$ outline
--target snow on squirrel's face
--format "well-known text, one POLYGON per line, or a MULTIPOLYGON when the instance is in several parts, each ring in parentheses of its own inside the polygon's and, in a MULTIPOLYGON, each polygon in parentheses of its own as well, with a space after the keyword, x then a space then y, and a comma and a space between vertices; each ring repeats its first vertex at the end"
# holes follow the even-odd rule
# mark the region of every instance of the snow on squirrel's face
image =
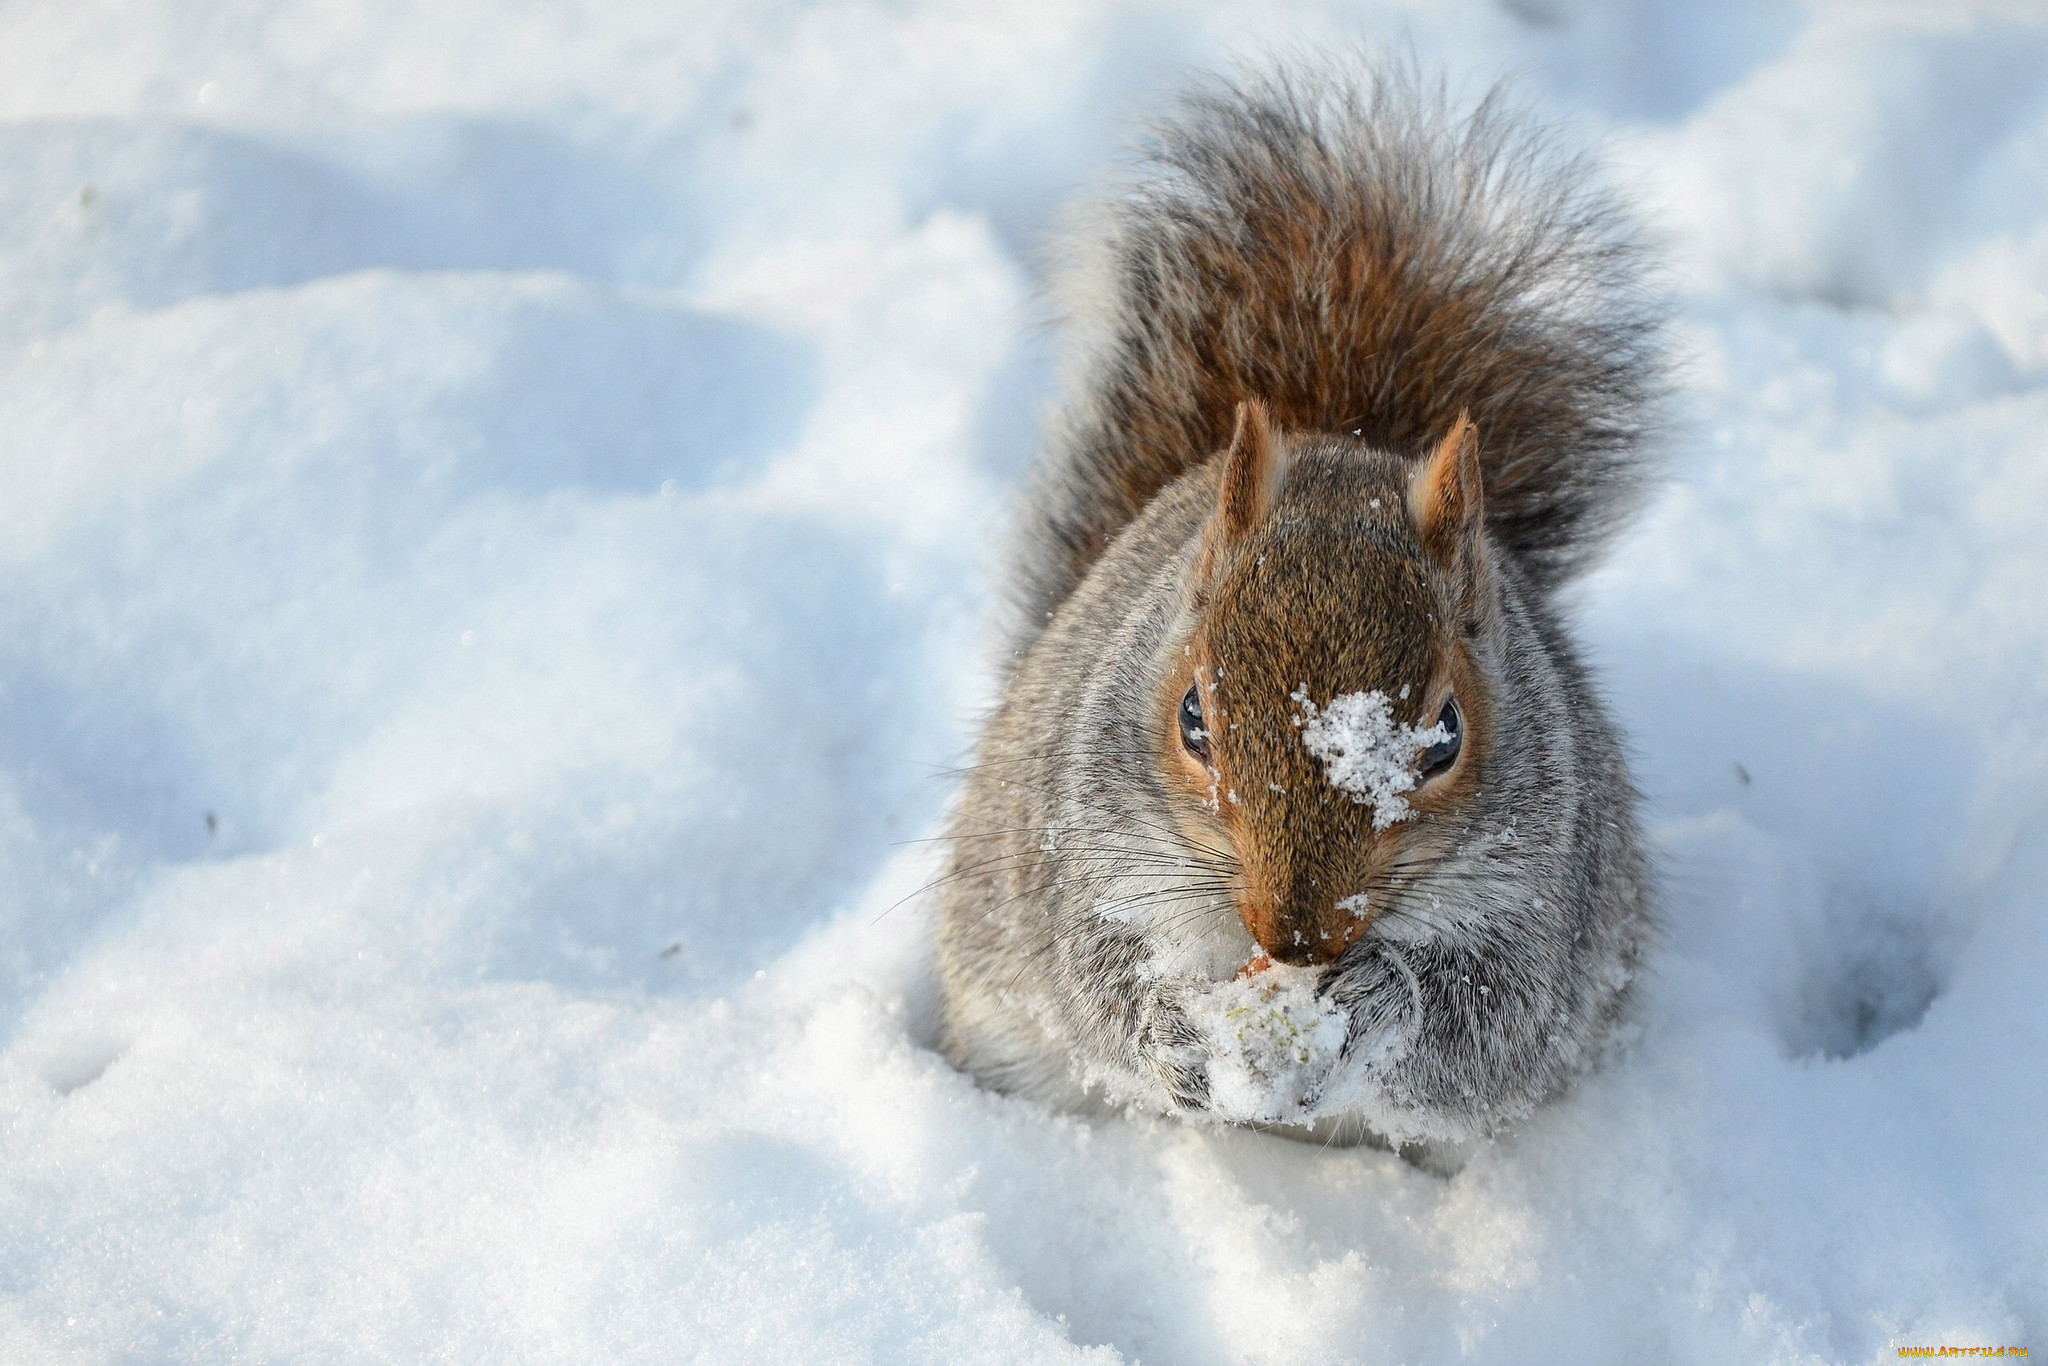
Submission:
POLYGON ((1351 442, 1311 438, 1266 458, 1286 466, 1281 477, 1247 481, 1232 462, 1252 463, 1242 431, 1225 464, 1220 504, 1198 557, 1196 625, 1160 688, 1160 746, 1177 817, 1190 837, 1230 855, 1238 915, 1267 958, 1308 966, 1335 959, 1399 899, 1404 853, 1422 855, 1435 821, 1474 797, 1485 748, 1488 701, 1468 644, 1480 596, 1467 581, 1471 565, 1433 543, 1429 481, 1441 459, 1419 466, 1351 442), (1231 504, 1233 476, 1268 495, 1253 517, 1231 504))

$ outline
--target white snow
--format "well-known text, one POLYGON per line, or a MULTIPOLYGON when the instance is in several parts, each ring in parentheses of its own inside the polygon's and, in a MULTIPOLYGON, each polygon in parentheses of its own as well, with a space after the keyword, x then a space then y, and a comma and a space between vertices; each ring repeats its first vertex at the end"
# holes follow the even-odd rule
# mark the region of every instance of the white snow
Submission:
POLYGON ((1391 699, 1382 691, 1368 690, 1336 695, 1326 706, 1318 708, 1304 683, 1288 696, 1300 713, 1293 720, 1308 751, 1323 763, 1327 780, 1356 803, 1372 805, 1374 829, 1383 830, 1414 815, 1403 795, 1418 786, 1417 757, 1423 749, 1446 741, 1450 735, 1441 722, 1420 730, 1393 718, 1391 699))
POLYGON ((0 1248, 0 1361, 1785 1362, 1895 1360, 1897 1346, 2041 1345, 2048 1314, 2048 330, 2048 17, 2023 0, 1685 4, 1655 0, 1131 0, 1089 4, 266 1, 89 3, 0 8, 0 1248), (1627 730, 1661 858, 1667 925, 1626 1055, 1445 1178, 1387 1154, 1148 1118, 1072 1118, 981 1091, 935 1055, 923 904, 947 782, 986 700, 987 564, 1051 369, 1032 297, 1048 222, 1185 70, 1274 45, 1318 52, 1366 41, 1446 64, 1468 93, 1512 69, 1531 100, 1607 145, 1617 181, 1655 224, 1679 298, 1680 395, 1670 484, 1577 601, 1590 657, 1627 730))
POLYGON ((1337 1064, 1346 1036, 1347 1012, 1316 992, 1320 972, 1271 962, 1256 972, 1187 993, 1184 999, 1188 1019, 1202 1035, 1211 1061, 1208 1068, 1209 1104, 1218 1118, 1235 1122, 1290 1123, 1313 1120, 1319 1091, 1337 1064))

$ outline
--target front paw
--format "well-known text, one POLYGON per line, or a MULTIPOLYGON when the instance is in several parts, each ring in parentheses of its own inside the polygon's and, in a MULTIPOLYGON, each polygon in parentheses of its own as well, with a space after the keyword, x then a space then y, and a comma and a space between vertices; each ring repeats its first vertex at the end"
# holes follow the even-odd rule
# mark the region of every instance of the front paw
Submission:
POLYGON ((1172 1110, 1191 1115, 1207 1114, 1210 1108, 1208 1056, 1203 1040, 1178 1004, 1156 999, 1148 1005, 1139 1027, 1138 1050, 1147 1071, 1160 1086, 1172 1110))
POLYGON ((1540 1020, 1548 1021, 1556 1011, 1543 987, 1502 970, 1497 959, 1467 950, 1450 951, 1438 946, 1399 946, 1382 942, 1362 944, 1341 960, 1326 989, 1347 1011, 1351 1020, 1340 1077, 1320 1098, 1325 1110, 1358 1112, 1385 1136, 1397 1142, 1420 1138, 1464 1141, 1526 1114, 1555 1084, 1557 1070, 1551 1058, 1528 1046, 1540 1020))
POLYGON ((1339 1079, 1347 1079, 1355 1086, 1399 1060, 1407 1052, 1423 1008, 1418 980, 1397 947, 1364 941, 1347 953, 1322 981, 1318 994, 1344 1014, 1347 1026, 1336 1064, 1308 1100, 1313 1109, 1342 1108, 1348 1098, 1332 1094, 1344 1088, 1339 1079))

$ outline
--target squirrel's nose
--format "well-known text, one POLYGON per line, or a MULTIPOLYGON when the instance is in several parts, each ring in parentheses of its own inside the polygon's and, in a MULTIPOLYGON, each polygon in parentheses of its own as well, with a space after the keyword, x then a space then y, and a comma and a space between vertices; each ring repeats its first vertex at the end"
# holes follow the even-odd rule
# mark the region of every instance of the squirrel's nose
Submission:
POLYGON ((1293 966, 1316 966, 1329 961, 1336 956, 1336 951, 1312 928, 1304 926, 1294 929, 1283 937, 1285 942, 1261 946, 1272 959, 1293 966))
POLYGON ((1323 905, 1312 899, 1247 896, 1240 898, 1239 911, 1245 927, 1268 957, 1291 966, 1315 966, 1337 958, 1356 936, 1355 928, 1337 923, 1355 918, 1337 912, 1334 905, 1323 905))

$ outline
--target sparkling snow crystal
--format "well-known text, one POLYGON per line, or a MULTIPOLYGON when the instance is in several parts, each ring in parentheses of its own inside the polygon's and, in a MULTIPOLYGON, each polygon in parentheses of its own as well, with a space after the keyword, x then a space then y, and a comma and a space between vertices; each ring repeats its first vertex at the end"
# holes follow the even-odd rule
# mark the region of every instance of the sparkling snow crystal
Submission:
POLYGON ((1440 723, 1420 730, 1393 719, 1389 696, 1377 690, 1340 694, 1321 710, 1310 698, 1305 683, 1289 695, 1303 713, 1296 721, 1309 752, 1324 763, 1329 781, 1357 802, 1374 806, 1373 827, 1379 831, 1414 814, 1402 795, 1416 787, 1415 757, 1422 748, 1447 740, 1449 734, 1440 723))

